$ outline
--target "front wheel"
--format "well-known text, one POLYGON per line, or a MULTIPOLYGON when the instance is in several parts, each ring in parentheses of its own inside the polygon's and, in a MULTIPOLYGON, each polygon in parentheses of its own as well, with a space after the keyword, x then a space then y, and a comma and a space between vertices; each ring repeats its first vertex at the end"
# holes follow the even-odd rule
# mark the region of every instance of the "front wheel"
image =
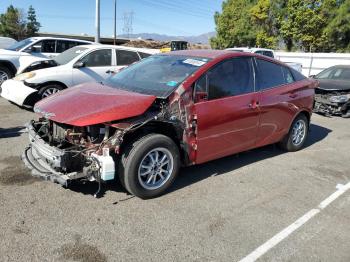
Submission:
POLYGON ((6 67, 2 66, 0 66, 0 87, 2 83, 7 80, 13 77, 13 75, 10 70, 6 67))
POLYGON ((64 89, 63 88, 63 87, 59 85, 53 84, 51 85, 47 85, 41 88, 38 93, 41 99, 43 99, 56 93, 64 89))
POLYGON ((140 138, 125 148, 119 163, 119 179, 126 189, 128 191, 132 194, 143 199, 156 197, 164 193, 174 181, 180 166, 180 159, 178 147, 171 138, 160 134, 151 134, 140 138))
POLYGON ((281 147, 283 149, 291 152, 300 150, 303 146, 306 140, 308 134, 309 128, 309 122, 307 118, 304 114, 301 114, 296 117, 291 126, 289 132, 285 137, 279 144, 281 147))

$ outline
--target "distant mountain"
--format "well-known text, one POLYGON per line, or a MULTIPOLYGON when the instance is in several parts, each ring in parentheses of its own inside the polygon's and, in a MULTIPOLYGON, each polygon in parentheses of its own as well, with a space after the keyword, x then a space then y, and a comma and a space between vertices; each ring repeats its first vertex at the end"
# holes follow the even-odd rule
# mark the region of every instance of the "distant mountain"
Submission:
MULTIPOLYGON (((129 37, 132 38, 140 38, 146 40, 146 39, 150 39, 158 41, 182 40, 184 40, 194 44, 196 43, 209 44, 209 39, 214 36, 215 36, 216 32, 210 32, 196 36, 172 36, 161 34, 152 33, 148 33, 130 34, 129 37)), ((126 38, 128 36, 126 35, 118 35, 118 37, 126 38)))

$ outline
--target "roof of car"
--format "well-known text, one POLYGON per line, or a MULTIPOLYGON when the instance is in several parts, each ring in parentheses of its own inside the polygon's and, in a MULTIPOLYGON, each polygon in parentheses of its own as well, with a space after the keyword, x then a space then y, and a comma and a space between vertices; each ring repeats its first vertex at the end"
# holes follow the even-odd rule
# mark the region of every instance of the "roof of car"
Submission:
POLYGON ((122 50, 126 50, 142 52, 152 54, 158 53, 161 51, 157 49, 139 48, 124 46, 114 45, 96 44, 92 44, 90 45, 80 45, 83 47, 90 49, 97 49, 110 48, 122 50))
POLYGON ((55 37, 32 37, 30 38, 36 41, 37 40, 45 40, 49 39, 60 40, 75 41, 77 41, 87 43, 92 43, 91 41, 76 39, 69 38, 55 37))
MULTIPOLYGON (((226 50, 221 50, 203 49, 196 49, 192 50, 188 50, 174 51, 167 53, 164 54, 168 55, 175 55, 190 56, 195 57, 208 58, 213 59, 225 56, 230 56, 234 53, 232 51, 226 50)), ((234 52, 238 55, 242 55, 242 53, 240 52, 234 52)))
POLYGON ((350 68, 350 65, 336 65, 334 66, 331 67, 342 68, 350 68))

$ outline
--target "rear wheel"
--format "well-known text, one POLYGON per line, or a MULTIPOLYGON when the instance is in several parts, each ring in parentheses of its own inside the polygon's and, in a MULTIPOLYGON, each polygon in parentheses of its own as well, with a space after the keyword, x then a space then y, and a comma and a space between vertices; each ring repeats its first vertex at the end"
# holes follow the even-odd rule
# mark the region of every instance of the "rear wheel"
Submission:
POLYGON ((5 81, 13 77, 13 75, 10 70, 6 67, 2 66, 0 66, 0 85, 5 81))
POLYGON ((178 148, 171 138, 158 134, 151 134, 140 138, 130 145, 125 148, 119 163, 119 177, 122 184, 123 184, 127 191, 136 196, 144 199, 156 197, 165 192, 174 181, 179 169, 180 164, 180 160, 178 148))
POLYGON ((40 95, 41 99, 45 98, 64 89, 62 86, 55 84, 49 84, 51 85, 47 85, 41 88, 38 93, 40 95))
POLYGON ((307 118, 304 114, 299 114, 295 119, 292 124, 288 134, 286 136, 280 143, 281 148, 283 149, 291 152, 300 150, 303 146, 306 140, 308 134, 309 128, 309 122, 307 118))

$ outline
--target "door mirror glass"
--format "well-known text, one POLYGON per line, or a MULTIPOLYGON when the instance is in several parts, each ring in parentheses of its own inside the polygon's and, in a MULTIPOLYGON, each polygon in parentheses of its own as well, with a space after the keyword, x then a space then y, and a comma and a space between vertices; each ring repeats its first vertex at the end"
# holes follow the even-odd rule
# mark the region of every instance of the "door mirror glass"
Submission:
POLYGON ((85 67, 85 63, 81 61, 76 62, 73 66, 73 68, 78 68, 76 69, 80 68, 85 67))

